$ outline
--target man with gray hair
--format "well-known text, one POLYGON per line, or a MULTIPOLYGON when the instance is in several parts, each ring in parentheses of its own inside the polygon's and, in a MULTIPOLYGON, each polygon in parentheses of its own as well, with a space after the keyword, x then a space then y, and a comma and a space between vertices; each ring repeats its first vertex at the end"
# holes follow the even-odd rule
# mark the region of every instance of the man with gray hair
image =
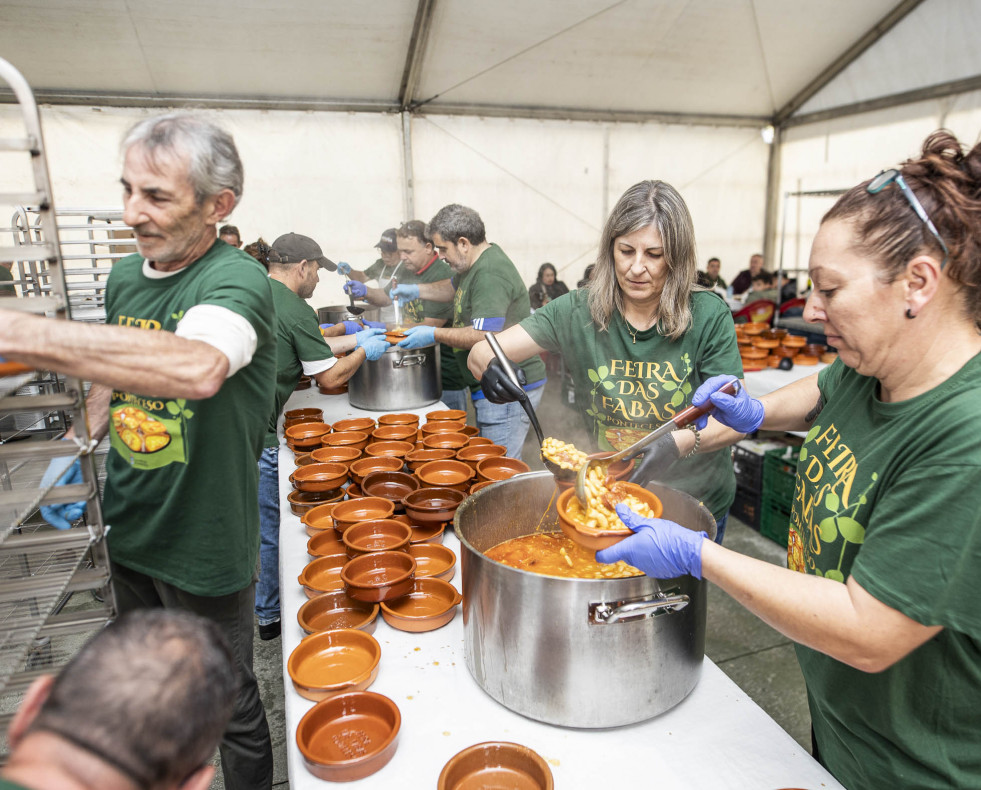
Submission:
MULTIPOLYGON (((437 252, 455 273, 451 282, 400 284, 391 290, 391 296, 407 300, 424 299, 454 303, 452 327, 417 326, 407 330, 408 337, 397 344, 403 348, 417 348, 439 342, 454 348, 459 366, 471 391, 478 427, 482 435, 507 448, 508 457, 520 458, 523 444, 531 423, 519 403, 494 403, 485 398, 479 383, 470 373, 466 363, 470 349, 484 338, 486 332, 499 332, 530 316, 530 302, 528 292, 515 266, 498 245, 488 242, 483 221, 475 210, 458 204, 444 206, 429 223, 429 235, 437 252)), ((515 366, 533 407, 540 402, 545 382, 545 367, 540 357, 535 356, 515 366)))
MULTIPOLYGON (((275 313, 267 273, 253 257, 218 240, 216 226, 233 210, 242 193, 243 169, 231 135, 195 115, 173 114, 140 121, 123 139, 123 219, 133 228, 138 253, 115 262, 106 287, 107 326, 62 322, 0 309, 0 355, 36 368, 61 371, 94 382, 86 402, 91 436, 110 438, 103 503, 118 611, 158 607, 186 609, 214 620, 233 647, 240 680, 238 703, 221 746, 224 781, 228 789, 271 787, 273 750, 253 668, 254 580, 259 545, 258 466, 275 386, 275 313)), ((74 483, 82 479, 78 462, 60 458, 51 462, 41 485, 74 483)), ((76 505, 43 506, 42 514, 51 524, 65 529, 81 509, 76 505)), ((68 440, 65 454, 77 448, 68 440)))
POLYGON ((10 758, 0 772, 0 787, 48 790, 55 787, 94 788, 101 790, 206 790, 215 772, 210 760, 232 713, 237 688, 234 661, 226 640, 213 622, 188 613, 147 610, 126 614, 91 639, 57 675, 43 675, 34 681, 9 726, 10 758))

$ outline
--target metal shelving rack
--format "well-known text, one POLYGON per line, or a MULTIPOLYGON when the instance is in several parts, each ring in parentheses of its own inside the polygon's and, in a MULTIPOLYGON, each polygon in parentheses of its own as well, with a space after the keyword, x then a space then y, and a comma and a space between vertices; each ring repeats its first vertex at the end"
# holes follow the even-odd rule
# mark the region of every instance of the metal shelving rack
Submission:
MULTIPOLYGON (((5 751, 5 735, 10 718, 23 692, 37 675, 55 670, 71 656, 84 635, 102 627, 115 615, 100 500, 95 447, 88 432, 82 380, 36 371, 0 377, 0 417, 25 417, 25 428, 0 434, 0 736, 0 755, 5 751), (40 505, 88 501, 85 521, 65 530, 53 529, 38 516, 40 505), (73 456, 81 460, 82 483, 41 488, 38 483, 51 458, 73 456), (61 438, 69 425, 74 427, 75 440, 61 438), (94 595, 87 594, 73 601, 73 595, 91 590, 94 595)), ((63 259, 37 107, 28 84, 14 67, 0 58, 0 78, 12 88, 23 118, 24 136, 0 139, 0 210, 15 218, 9 227, 0 229, 0 262, 16 266, 15 296, 0 298, 0 307, 46 316, 47 320, 71 320, 73 302, 97 300, 102 290, 95 286, 103 272, 88 260, 84 279, 74 275, 63 259)), ((102 254, 94 238, 87 253, 102 254)))

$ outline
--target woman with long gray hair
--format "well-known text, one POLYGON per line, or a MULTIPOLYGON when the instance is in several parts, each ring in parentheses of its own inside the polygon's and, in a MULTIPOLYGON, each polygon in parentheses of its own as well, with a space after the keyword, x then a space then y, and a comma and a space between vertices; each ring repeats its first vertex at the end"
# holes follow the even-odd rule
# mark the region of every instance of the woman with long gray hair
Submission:
MULTIPOLYGON (((543 351, 562 351, 575 383, 575 399, 595 446, 583 450, 617 450, 627 447, 690 405, 692 395, 707 378, 720 374, 743 375, 730 311, 716 294, 694 285, 697 271, 694 231, 688 208, 679 193, 666 182, 651 180, 635 184, 621 196, 605 225, 592 277, 587 286, 549 302, 527 319, 497 336, 508 357, 519 362, 543 351)), ((670 435, 650 446, 630 479, 643 485, 655 481, 683 490, 702 500, 718 522, 717 540, 721 542, 729 509, 735 494, 735 481, 729 451, 696 454, 698 432, 670 435)), ((475 345, 469 359, 470 370, 480 379, 486 396, 514 399, 487 342, 475 345)))

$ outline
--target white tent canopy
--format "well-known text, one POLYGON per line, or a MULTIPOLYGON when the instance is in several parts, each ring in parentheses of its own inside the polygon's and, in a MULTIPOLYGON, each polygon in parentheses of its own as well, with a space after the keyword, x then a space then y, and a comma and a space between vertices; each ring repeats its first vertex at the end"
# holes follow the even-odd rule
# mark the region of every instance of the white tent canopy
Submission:
MULTIPOLYGON (((414 215, 426 220, 445 202, 474 206, 530 283, 541 261, 553 261, 572 285, 592 256, 607 210, 625 188, 641 178, 663 178, 679 188, 693 211, 701 259, 718 254, 729 277, 744 266, 749 254, 766 247, 772 265, 783 247, 789 265, 803 265, 820 201, 787 201, 788 217, 779 216, 786 192, 845 187, 914 153, 927 132, 946 123, 967 143, 977 139, 981 110, 981 4, 968 0, 569 0, 560 3, 535 0, 374 0, 370 4, 336 0, 171 0, 0 0, 0 54, 21 70, 45 104, 44 118, 58 205, 118 205, 118 139, 129 123, 158 108, 199 106, 234 133, 247 167, 246 197, 232 218, 249 240, 293 230, 317 237, 329 255, 366 266, 380 231, 414 215), (772 123, 777 140, 771 147, 759 132, 772 123)), ((314 298, 320 303, 340 298, 340 282, 330 279, 314 298)), ((13 108, 0 106, 0 132, 15 121, 13 108)))

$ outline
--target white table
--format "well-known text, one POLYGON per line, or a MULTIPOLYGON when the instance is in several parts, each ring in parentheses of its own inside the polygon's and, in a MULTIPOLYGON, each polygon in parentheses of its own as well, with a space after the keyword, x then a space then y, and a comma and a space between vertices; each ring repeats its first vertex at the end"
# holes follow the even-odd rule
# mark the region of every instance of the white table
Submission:
POLYGON ((816 373, 827 366, 824 362, 813 366, 795 365, 791 370, 786 371, 775 368, 768 368, 758 371, 751 371, 744 374, 747 391, 752 398, 759 398, 788 384, 816 373))
MULTIPOLYGON (((458 614, 450 624, 430 633, 410 634, 392 628, 380 618, 374 635, 382 649, 379 675, 371 690, 388 696, 398 705, 402 718, 398 750, 389 764, 376 774, 347 786, 362 788, 433 789, 443 765, 459 750, 486 740, 514 741, 529 746, 549 761, 557 789, 651 787, 660 790, 684 789, 838 788, 842 787, 708 658, 704 662, 701 680, 688 698, 673 709, 647 722, 609 730, 574 730, 539 723, 509 711, 483 692, 467 670, 464 656, 462 615, 458 614)), ((296 579, 307 562, 305 530, 286 502, 293 455, 284 447, 280 453, 281 527, 280 557, 285 706, 289 777, 292 790, 321 789, 330 786, 307 772, 295 743, 295 731, 300 718, 314 704, 295 693, 285 667, 289 656, 304 635, 296 620, 296 611, 307 599, 296 579)), ((323 408, 328 423, 346 416, 379 415, 351 408, 345 396, 321 396, 315 389, 294 394, 285 408, 313 405, 323 408)), ((460 543, 451 531, 443 543, 459 555, 460 543)), ((435 405, 411 412, 422 413, 440 407, 435 405)), ((452 583, 460 589, 459 569, 452 583)))

